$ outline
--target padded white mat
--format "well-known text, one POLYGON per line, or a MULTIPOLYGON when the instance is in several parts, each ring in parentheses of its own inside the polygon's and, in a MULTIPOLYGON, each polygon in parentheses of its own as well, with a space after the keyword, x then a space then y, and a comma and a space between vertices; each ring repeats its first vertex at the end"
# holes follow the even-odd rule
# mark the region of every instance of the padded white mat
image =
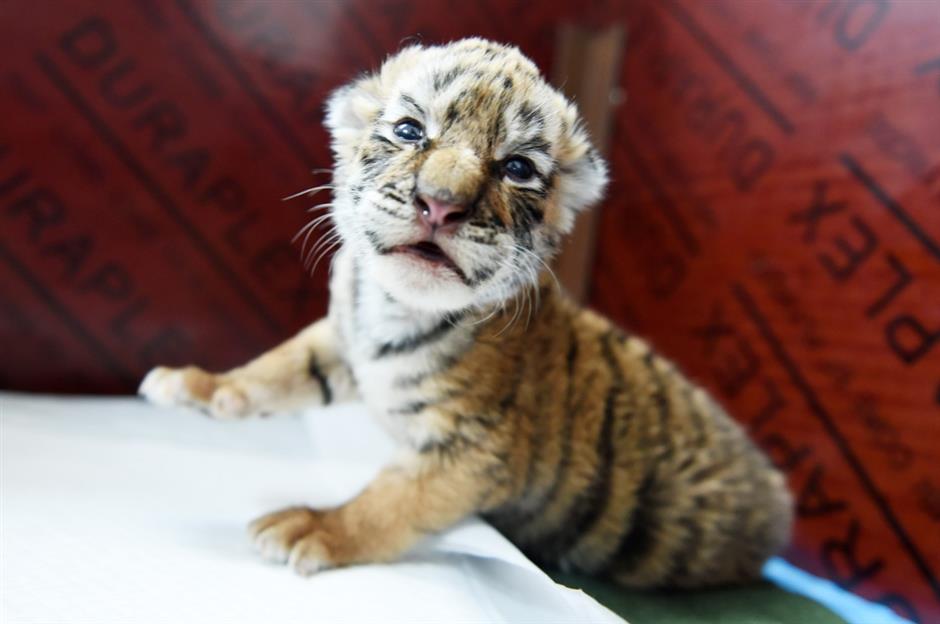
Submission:
POLYGON ((623 622, 584 593, 556 585, 495 530, 475 518, 422 545, 402 562, 326 571, 305 580, 286 568, 264 563, 252 551, 243 529, 253 517, 292 503, 333 504, 349 497, 365 484, 391 452, 391 446, 358 405, 311 412, 305 418, 281 417, 237 423, 214 422, 194 413, 157 409, 134 399, 67 399, 0 392, 0 623, 85 623, 337 622, 623 622))

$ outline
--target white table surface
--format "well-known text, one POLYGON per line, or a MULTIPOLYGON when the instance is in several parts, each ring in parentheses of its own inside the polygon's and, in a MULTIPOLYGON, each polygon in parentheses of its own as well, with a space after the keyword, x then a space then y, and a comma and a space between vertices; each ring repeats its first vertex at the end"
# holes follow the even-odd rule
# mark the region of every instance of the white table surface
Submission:
POLYGON ((158 409, 135 399, 75 399, 0 392, 0 619, 1 623, 254 622, 623 622, 583 593, 556 585, 495 530, 474 518, 427 542, 396 564, 350 567, 301 578, 287 568, 262 562, 252 551, 243 527, 256 516, 290 504, 332 505, 351 496, 367 482, 393 449, 359 406, 338 407, 297 415, 233 423, 215 422, 192 412, 158 409))

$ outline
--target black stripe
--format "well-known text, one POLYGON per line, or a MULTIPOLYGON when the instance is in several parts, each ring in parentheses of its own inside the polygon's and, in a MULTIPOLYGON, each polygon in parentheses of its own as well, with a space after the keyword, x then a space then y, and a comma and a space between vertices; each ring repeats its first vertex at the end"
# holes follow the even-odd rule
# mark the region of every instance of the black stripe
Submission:
POLYGON ((579 352, 579 343, 577 334, 573 322, 569 321, 569 347, 566 355, 567 375, 567 385, 564 406, 569 415, 572 409, 572 404, 574 393, 574 376, 577 359, 579 352))
POLYGON ((458 266, 456 273, 462 282, 471 288, 474 288, 495 275, 498 267, 493 266, 475 270, 472 275, 468 275, 462 271, 458 266))
POLYGON ((323 397, 323 404, 328 405, 332 402, 333 396, 332 390, 327 377, 320 368, 317 362, 315 354, 311 353, 308 362, 308 372, 317 382, 320 388, 321 393, 323 397))
MULTIPOLYGON (((379 209, 381 211, 389 215, 398 220, 410 221, 410 218, 395 211, 381 204, 373 203, 372 205, 379 209)), ((375 232, 367 231, 366 234, 370 241, 370 242, 376 249, 380 253, 386 253, 385 248, 381 246, 378 236, 375 232)))
POLYGON ((578 493, 569 507, 569 512, 554 533, 541 540, 538 547, 541 556, 555 562, 574 547, 580 538, 589 532, 607 508, 611 492, 612 482, 614 447, 613 438, 614 410, 617 397, 623 390, 619 387, 612 387, 609 392, 605 403, 604 418, 596 443, 597 464, 593 479, 587 487, 578 493))
POLYGON ((433 89, 436 91, 442 91, 452 84, 457 78, 466 72, 466 68, 462 66, 457 66, 450 69, 446 72, 438 72, 433 75, 433 89))
POLYGON ((557 466, 555 470, 555 479, 545 496, 539 511, 550 503, 556 496, 571 463, 571 431, 574 421, 574 373, 578 358, 578 350, 580 346, 574 324, 569 321, 570 327, 568 334, 568 352, 565 356, 568 374, 568 382, 565 389, 564 423, 562 425, 562 444, 557 466))
POLYGON ((531 251, 533 248, 533 242, 531 216, 523 210, 521 212, 514 206, 512 218, 513 222, 512 226, 513 236, 519 246, 524 249, 531 251))
POLYGON ((387 254, 390 250, 384 246, 378 233, 371 230, 365 230, 364 234, 377 253, 381 255, 387 254))
MULTIPOLYGON (((493 246, 497 244, 494 233, 488 233, 483 236, 475 234, 468 234, 462 237, 475 243, 484 245, 493 246)), ((485 229, 491 226, 487 223, 483 223, 483 224, 470 222, 472 223, 470 225, 485 229)))
POLYGON ((396 144, 390 140, 386 137, 378 133, 373 133, 370 137, 371 140, 381 143, 388 147, 393 148, 397 151, 403 149, 402 147, 396 144))
POLYGON ((514 215, 513 216, 518 228, 530 229, 536 225, 543 222, 544 216, 541 210, 536 203, 518 195, 511 198, 514 215))
MULTIPOLYGON (((567 478, 571 465, 571 459, 573 442, 572 437, 575 418, 574 414, 580 409, 569 409, 563 415, 565 419, 561 435, 562 445, 559 456, 559 461, 555 471, 555 477, 547 492, 535 506, 529 510, 520 512, 506 517, 511 517, 513 525, 524 525, 530 523, 542 515, 545 511, 557 498, 567 478)), ((577 405, 582 405, 586 397, 591 393, 591 383, 585 383, 577 405)))
POLYGON ((446 111, 444 124, 441 131, 446 132, 455 123, 460 120, 461 114, 457 104, 457 102, 451 102, 446 111))
POLYGON ((415 387, 419 385, 426 379, 432 376, 436 376, 447 371, 457 364, 461 359, 455 355, 447 355, 439 360, 437 367, 433 370, 397 378, 394 383, 397 387, 402 389, 415 387))
POLYGON ((472 447, 477 447, 478 443, 466 436, 455 432, 446 436, 441 440, 433 440, 426 442, 418 449, 420 454, 437 454, 446 457, 453 458, 457 453, 472 447))
POLYGON ((543 200, 547 198, 551 188, 554 175, 554 171, 547 176, 537 175, 537 177, 542 183, 541 185, 535 188, 528 187, 516 188, 515 192, 528 196, 531 196, 543 200))
MULTIPOLYGON (((561 440, 558 462, 555 468, 555 476, 545 493, 528 510, 520 509, 507 511, 501 514, 500 521, 509 526, 520 526, 530 523, 543 514, 546 509, 554 502, 566 479, 571 462, 572 440, 572 432, 574 424, 574 414, 580 410, 574 408, 574 391, 573 374, 579 348, 579 343, 572 323, 570 334, 570 343, 566 357, 567 363, 568 382, 566 390, 565 407, 562 415, 564 419, 560 438, 561 440)), ((589 395, 591 386, 589 382, 583 385, 579 404, 583 403, 584 398, 589 395)))
POLYGON ((514 358, 514 362, 513 366, 514 372, 509 391, 505 394, 499 402, 499 410, 506 411, 515 404, 526 368, 524 359, 517 354, 514 358))
POLYGON ((653 497, 654 471, 650 470, 637 489, 634 496, 634 505, 628 527, 607 567, 607 571, 614 573, 629 573, 633 571, 643 562, 653 549, 656 543, 655 528, 658 522, 656 511, 656 504, 653 497))
POLYGON ((659 416, 659 437, 661 448, 660 460, 671 456, 673 451, 672 440, 670 433, 670 405, 662 375, 655 367, 656 356, 651 350, 642 359, 650 375, 655 387, 653 394, 659 416))
POLYGON ((602 355, 610 370, 613 378, 613 383, 617 385, 624 385, 624 374, 621 367, 621 363, 614 350, 613 342, 615 341, 622 346, 626 343, 627 338, 621 331, 610 329, 600 339, 602 355))
POLYGON ((513 152, 521 153, 534 151, 539 152, 547 156, 550 156, 550 145, 542 136, 538 135, 514 147, 513 152))
POLYGON ((544 215, 541 208, 536 203, 529 201, 522 201, 522 206, 527 216, 527 220, 530 226, 541 224, 544 220, 544 215))
MULTIPOLYGON (((752 547, 743 553, 739 553, 735 563, 736 574, 742 578, 753 577, 755 570, 743 567, 745 558, 763 559, 758 553, 762 547, 766 553, 769 546, 757 542, 757 535, 750 531, 750 525, 753 518, 754 508, 743 507, 743 501, 756 499, 752 486, 745 495, 738 499, 738 505, 727 512, 728 523, 719 522, 714 525, 712 532, 712 538, 726 544, 738 544, 744 539, 752 541, 752 547)), ((740 479, 726 482, 726 488, 731 491, 740 479)), ((850 537, 848 543, 853 541, 850 537)))
POLYGON ((352 185, 350 192, 350 197, 353 203, 357 204, 361 201, 362 193, 364 189, 364 185, 362 184, 352 185))
POLYGON ((514 118, 526 126, 538 126, 539 128, 543 128, 545 124, 545 118, 541 111, 533 104, 525 101, 519 108, 514 118))
POLYGON ((689 579, 695 575, 690 569, 690 565, 697 559, 705 539, 705 533, 701 525, 689 516, 683 516, 676 523, 684 528, 685 534, 678 546, 671 554, 672 558, 668 573, 664 575, 663 584, 669 586, 674 586, 678 583, 689 579))
POLYGON ((465 316, 465 312, 447 313, 435 326, 425 333, 414 335, 392 342, 388 342, 381 345, 376 352, 375 359, 382 358, 391 355, 398 355, 413 352, 419 348, 442 338, 453 329, 458 322, 465 316))
POLYGON ((696 446, 701 447, 706 444, 707 434, 704 415, 698 409, 694 400, 694 390, 689 383, 685 383, 681 393, 687 405, 689 419, 691 420, 696 433, 696 446))
POLYGON ((426 117, 426 113, 424 108, 418 104, 416 100, 411 96, 403 93, 400 97, 401 100, 414 109, 417 114, 422 117, 426 117))
POLYGON ((559 453, 558 463, 555 469, 555 476, 550 486, 537 505, 527 514, 519 518, 519 523, 529 523, 542 514, 547 507, 555 500, 564 482, 571 464, 572 432, 574 421, 574 374, 579 348, 579 343, 573 324, 571 324, 569 335, 570 342, 566 356, 567 376, 566 392, 564 402, 563 422, 561 434, 561 447, 559 453))
POLYGON ((431 404, 426 401, 415 401, 403 405, 397 408, 391 409, 389 413, 397 415, 415 415, 421 412, 431 404))
MULTIPOLYGON (((504 498, 511 482, 510 473, 508 467, 510 463, 510 453, 506 451, 492 453, 491 461, 482 472, 487 487, 477 498, 476 508, 481 510, 492 509, 494 495, 498 495, 497 501, 504 498)), ((486 511, 482 511, 482 515, 490 521, 492 514, 486 511)))
POLYGON ((497 106, 497 113, 493 120, 493 125, 489 133, 487 133, 487 151, 492 152, 496 144, 505 141, 506 137, 506 129, 503 122, 506 111, 512 98, 508 96, 500 99, 497 106))
POLYGON ((370 182, 376 178, 380 171, 382 165, 386 164, 388 158, 388 154, 367 154, 360 157, 361 169, 361 178, 363 181, 370 182))
POLYGON ((497 411, 489 413, 475 413, 468 415, 458 414, 456 418, 458 427, 467 424, 474 424, 486 429, 491 429, 502 423, 504 419, 504 413, 497 411))
POLYGON ((403 204, 407 203, 404 198, 397 194, 397 188, 394 184, 390 183, 386 183, 379 189, 381 194, 386 197, 403 204))
POLYGON ((476 286, 489 279, 496 273, 498 266, 489 266, 474 271, 471 276, 468 277, 464 280, 467 285, 472 287, 476 286))
MULTIPOLYGON (((529 455, 527 464, 523 489, 523 496, 533 488, 538 466, 540 462, 545 440, 546 430, 542 416, 545 411, 545 404, 549 397, 549 389, 538 392, 534 413, 528 414, 532 427, 529 437, 529 455)), ((551 362, 553 358, 548 357, 543 351, 536 361, 551 362)), ((536 372, 536 378, 543 379, 548 375, 541 375, 536 372)), ((527 415, 520 412, 520 416, 527 415)))

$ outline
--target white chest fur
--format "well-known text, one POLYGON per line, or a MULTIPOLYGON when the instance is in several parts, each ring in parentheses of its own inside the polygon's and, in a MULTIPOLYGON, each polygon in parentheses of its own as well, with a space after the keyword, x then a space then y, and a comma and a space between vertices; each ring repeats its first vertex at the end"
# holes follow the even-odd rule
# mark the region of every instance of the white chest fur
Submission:
POLYGON ((334 261, 330 287, 331 292, 330 317, 338 330, 343 357, 353 373, 360 396, 380 423, 399 441, 417 448, 443 436, 433 406, 443 398, 441 389, 433 383, 432 375, 450 365, 473 341, 473 326, 461 315, 449 315, 418 310, 392 298, 360 267, 350 251, 341 250, 334 261))

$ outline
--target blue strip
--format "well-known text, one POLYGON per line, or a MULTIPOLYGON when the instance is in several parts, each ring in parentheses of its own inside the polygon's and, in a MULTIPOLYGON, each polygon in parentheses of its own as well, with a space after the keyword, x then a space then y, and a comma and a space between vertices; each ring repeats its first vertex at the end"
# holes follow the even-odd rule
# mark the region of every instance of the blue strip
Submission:
POLYGON ((774 558, 767 562, 763 571, 764 577, 782 588, 813 600, 825 606, 851 624, 913 624, 908 620, 899 616, 886 606, 871 602, 844 590, 832 582, 815 576, 792 565, 780 558, 774 558))

